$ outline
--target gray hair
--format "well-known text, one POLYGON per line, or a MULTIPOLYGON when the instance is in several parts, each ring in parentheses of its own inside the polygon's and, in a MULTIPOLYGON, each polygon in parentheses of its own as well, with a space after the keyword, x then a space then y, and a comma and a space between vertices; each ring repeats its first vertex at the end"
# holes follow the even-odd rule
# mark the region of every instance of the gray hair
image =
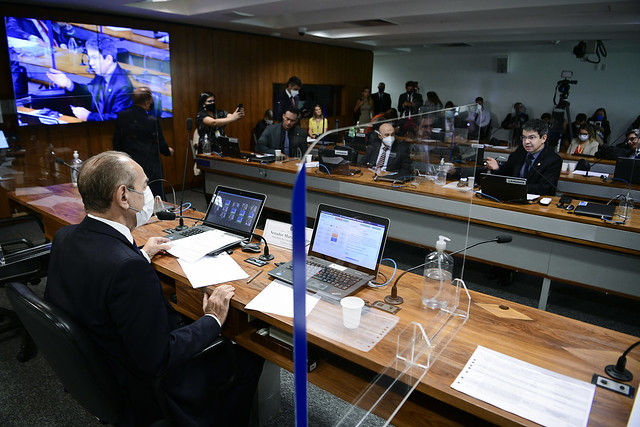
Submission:
POLYGON ((135 184, 136 174, 130 156, 126 153, 115 151, 106 151, 92 157, 83 163, 79 172, 78 179, 78 189, 82 197, 84 205, 86 211, 92 211, 100 213, 104 213, 111 207, 113 194, 117 187, 123 184, 129 188, 133 188, 135 184))

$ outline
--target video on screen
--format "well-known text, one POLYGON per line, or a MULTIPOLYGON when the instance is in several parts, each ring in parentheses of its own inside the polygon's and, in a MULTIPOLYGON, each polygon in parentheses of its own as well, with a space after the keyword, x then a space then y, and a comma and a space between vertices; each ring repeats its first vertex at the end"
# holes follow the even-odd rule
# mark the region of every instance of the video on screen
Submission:
POLYGON ((134 89, 140 87, 149 87, 154 95, 154 106, 152 113, 161 118, 172 117, 172 104, 169 33, 160 31, 47 20, 32 18, 4 17, 18 120, 19 126, 62 124, 114 120, 119 112, 132 106, 131 95, 134 89))

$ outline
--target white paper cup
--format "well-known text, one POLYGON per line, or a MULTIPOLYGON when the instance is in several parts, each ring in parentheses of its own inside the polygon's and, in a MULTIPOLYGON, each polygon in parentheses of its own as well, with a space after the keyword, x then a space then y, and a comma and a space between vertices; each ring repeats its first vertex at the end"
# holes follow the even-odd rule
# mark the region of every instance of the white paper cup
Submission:
POLYGON ((343 323, 346 328, 350 329, 354 329, 358 327, 360 323, 361 312, 364 305, 364 301, 358 297, 344 297, 340 302, 343 309, 343 323))
POLYGON ((276 160, 281 160, 282 158, 282 151, 278 149, 276 149, 275 152, 275 156, 276 160))
POLYGON ((565 172, 569 170, 569 163, 567 162, 563 162, 562 167, 562 171, 566 171, 565 172))
POLYGON ((306 163, 311 163, 312 161, 312 155, 310 154, 308 155, 306 155, 306 163))
POLYGON ((475 182, 475 177, 471 176, 470 176, 467 178, 468 182, 468 186, 472 189, 474 188, 475 182))
POLYGON ((577 163, 575 162, 569 162, 568 165, 568 169, 571 173, 572 172, 575 170, 577 163))

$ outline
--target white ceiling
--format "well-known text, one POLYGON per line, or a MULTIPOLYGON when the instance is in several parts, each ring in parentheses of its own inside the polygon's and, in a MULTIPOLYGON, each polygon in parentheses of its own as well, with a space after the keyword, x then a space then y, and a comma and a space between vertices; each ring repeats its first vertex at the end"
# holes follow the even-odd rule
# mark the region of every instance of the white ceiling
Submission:
POLYGON ((579 40, 603 40, 608 51, 640 52, 640 0, 634 0, 391 0, 386 1, 374 0, 171 0, 162 2, 119 0, 23 0, 21 4, 31 4, 140 17, 295 39, 370 50, 378 54, 397 54, 430 51, 462 52, 477 51, 497 53, 538 50, 569 52, 579 40), (364 26, 363 21, 376 21, 380 20, 364 26))

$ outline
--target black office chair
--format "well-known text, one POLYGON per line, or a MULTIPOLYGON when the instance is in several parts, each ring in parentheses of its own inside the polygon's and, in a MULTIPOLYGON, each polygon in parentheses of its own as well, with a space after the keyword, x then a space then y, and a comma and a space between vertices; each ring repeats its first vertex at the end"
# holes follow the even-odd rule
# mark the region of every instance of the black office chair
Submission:
MULTIPOLYGON (((21 281, 28 282, 33 285, 37 285, 47 274, 50 252, 50 243, 36 245, 30 240, 26 238, 21 238, 0 242, 0 287, 11 281, 21 281)), ((4 323, 0 327, 0 333, 22 329, 22 325, 13 311, 6 308, 0 307, 0 322, 4 323)), ((23 330, 21 348, 16 358, 23 363, 37 355, 37 348, 27 333, 23 330)), ((5 225, 24 221, 24 217, 16 219, 10 219, 0 220, 0 224, 5 225)), ((42 224, 38 217, 28 217, 25 219, 36 221, 42 230, 42 224)))
MULTIPOLYGON (((22 283, 8 283, 7 294, 15 311, 45 358, 61 380, 65 388, 73 397, 80 404, 103 423, 116 424, 121 419, 125 403, 119 386, 103 354, 88 336, 84 329, 58 308, 41 299, 22 283)), ((153 425, 172 425, 172 420, 161 387, 162 377, 148 385, 152 388, 162 418, 153 425)), ((227 339, 220 337, 203 352, 221 348, 228 352, 231 344, 227 339)), ((235 364, 233 373, 229 382, 219 391, 223 393, 235 378, 235 364)))

